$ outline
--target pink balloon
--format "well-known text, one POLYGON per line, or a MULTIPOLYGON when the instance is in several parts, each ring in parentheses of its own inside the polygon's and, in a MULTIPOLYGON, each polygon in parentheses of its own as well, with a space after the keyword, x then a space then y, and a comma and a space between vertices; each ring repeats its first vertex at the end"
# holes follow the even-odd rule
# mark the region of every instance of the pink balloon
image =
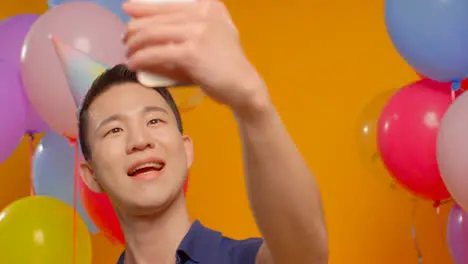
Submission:
POLYGON ((65 43, 86 53, 97 60, 109 65, 113 65, 124 62, 125 56, 125 47, 121 40, 123 34, 125 30, 125 25, 119 17, 96 3, 84 2, 71 2, 62 4, 50 10, 38 18, 31 28, 24 43, 22 57, 22 76, 24 85, 33 106, 54 131, 71 138, 76 138, 78 133, 76 114, 76 107, 71 95, 65 75, 50 38, 51 34, 65 43))
POLYGON ((390 173, 399 183, 416 195, 431 200, 439 201, 450 197, 439 172, 436 157, 436 140, 440 122, 452 101, 449 85, 436 82, 432 80, 424 79, 408 85, 399 90, 389 101, 382 112, 378 122, 377 135, 378 145, 382 159, 390 173))
POLYGON ((447 242, 450 253, 455 264, 464 264, 468 263, 468 215, 458 204, 454 204, 449 214, 447 224, 446 230, 447 242))
POLYGON ((464 92, 461 96, 457 98, 449 108, 442 121, 439 133, 437 139, 437 158, 442 177, 449 191, 457 202, 464 210, 468 211, 468 93, 464 92))

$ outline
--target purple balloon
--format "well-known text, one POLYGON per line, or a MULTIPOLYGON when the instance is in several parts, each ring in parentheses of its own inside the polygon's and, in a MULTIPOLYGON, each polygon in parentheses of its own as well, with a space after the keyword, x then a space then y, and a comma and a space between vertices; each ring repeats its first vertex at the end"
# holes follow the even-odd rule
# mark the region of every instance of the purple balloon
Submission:
POLYGON ((21 84, 19 81, 17 72, 12 68, 10 64, 4 61, 0 61, 0 163, 6 160, 16 148, 20 142, 24 134, 25 128, 25 112, 24 97, 23 97, 21 84))
POLYGON ((447 240, 449 248, 452 258, 456 264, 464 264, 468 263, 468 214, 456 203, 452 208, 449 215, 448 219, 447 230, 447 240))
POLYGON ((26 123, 25 128, 25 133, 28 134, 33 135, 39 133, 47 132, 51 130, 50 129, 49 127, 46 123, 39 115, 33 106, 30 102, 28 97, 23 88, 21 88, 24 100, 25 110, 26 123))
MULTIPOLYGON (((24 91, 22 84, 20 73, 21 55, 23 43, 31 27, 40 15, 32 14, 23 14, 10 17, 0 22, 0 36, 5 36, 0 43, 0 59, 8 62, 12 69, 11 74, 15 71, 18 73, 16 75, 20 83, 19 89, 24 91)), ((26 129, 24 133, 32 134, 45 132, 50 130, 48 126, 38 114, 29 101, 25 92, 23 92, 26 118, 26 129)), ((7 77, 11 79, 15 77, 7 77)))
POLYGON ((23 14, 10 17, 0 22, 0 36, 2 36, 2 40, 0 42, 0 59, 5 60, 12 64, 19 69, 21 61, 21 52, 24 40, 29 31, 30 28, 39 16, 34 14, 23 14))

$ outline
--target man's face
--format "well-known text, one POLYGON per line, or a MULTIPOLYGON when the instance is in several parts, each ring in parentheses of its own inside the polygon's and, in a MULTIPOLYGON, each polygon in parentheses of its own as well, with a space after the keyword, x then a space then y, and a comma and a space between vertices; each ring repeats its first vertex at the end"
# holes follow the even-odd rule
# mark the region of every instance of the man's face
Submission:
POLYGON ((104 190, 110 197, 120 210, 133 214, 143 214, 158 210, 167 205, 178 196, 182 194, 182 189, 187 173, 193 159, 193 150, 191 140, 180 133, 175 116, 161 95, 152 89, 136 83, 124 83, 112 87, 95 99, 88 110, 88 143, 91 153, 91 160, 81 166, 82 177, 91 189, 97 192, 104 190))

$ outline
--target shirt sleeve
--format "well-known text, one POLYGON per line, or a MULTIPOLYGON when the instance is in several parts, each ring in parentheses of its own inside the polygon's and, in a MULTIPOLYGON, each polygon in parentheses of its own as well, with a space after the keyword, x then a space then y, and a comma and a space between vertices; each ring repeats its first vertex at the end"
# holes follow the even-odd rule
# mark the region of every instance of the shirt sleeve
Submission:
POLYGON ((223 242, 224 246, 228 249, 229 259, 230 260, 229 264, 255 264, 256 258, 261 245, 263 244, 263 239, 259 238, 252 238, 244 240, 236 240, 225 238, 223 242))

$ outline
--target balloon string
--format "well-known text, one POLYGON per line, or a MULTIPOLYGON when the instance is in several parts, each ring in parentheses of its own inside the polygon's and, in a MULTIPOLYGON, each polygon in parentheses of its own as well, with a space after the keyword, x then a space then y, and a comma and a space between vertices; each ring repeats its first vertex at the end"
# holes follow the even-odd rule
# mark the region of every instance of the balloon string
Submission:
POLYGON ((33 182, 34 176, 33 162, 34 154, 34 136, 32 133, 28 133, 28 139, 29 147, 30 161, 29 159, 30 167, 30 194, 32 197, 35 193, 34 188, 34 180, 33 182))
POLYGON ((444 241, 443 224, 442 218, 440 212, 440 208, 441 206, 440 201, 436 206, 435 204, 436 215, 439 228, 440 236, 441 234, 442 241, 444 241))
POLYGON ((76 232, 77 214, 77 178, 79 175, 78 161, 79 159, 79 152, 78 145, 75 139, 68 139, 70 140, 70 144, 74 147, 75 152, 74 159, 74 176, 73 197, 73 206, 74 210, 73 221, 73 261, 72 263, 76 264, 76 246, 77 236, 76 232))
POLYGON ((442 240, 440 241, 444 241, 445 240, 444 229, 444 222, 441 215, 440 210, 441 205, 447 204, 453 200, 454 199, 450 198, 445 200, 439 201, 435 201, 433 206, 434 206, 436 213, 437 220, 439 228, 440 235, 442 240))
POLYGON ((417 201, 415 199, 414 204, 414 206, 412 212, 412 219, 411 232, 414 244, 415 249, 417 254, 419 264, 423 264, 423 257, 420 248, 418 239, 415 228, 416 218, 417 201))
POLYGON ((461 82, 458 80, 454 80, 451 85, 451 93, 452 101, 454 101, 455 100, 457 96, 457 92, 461 89, 461 82))

